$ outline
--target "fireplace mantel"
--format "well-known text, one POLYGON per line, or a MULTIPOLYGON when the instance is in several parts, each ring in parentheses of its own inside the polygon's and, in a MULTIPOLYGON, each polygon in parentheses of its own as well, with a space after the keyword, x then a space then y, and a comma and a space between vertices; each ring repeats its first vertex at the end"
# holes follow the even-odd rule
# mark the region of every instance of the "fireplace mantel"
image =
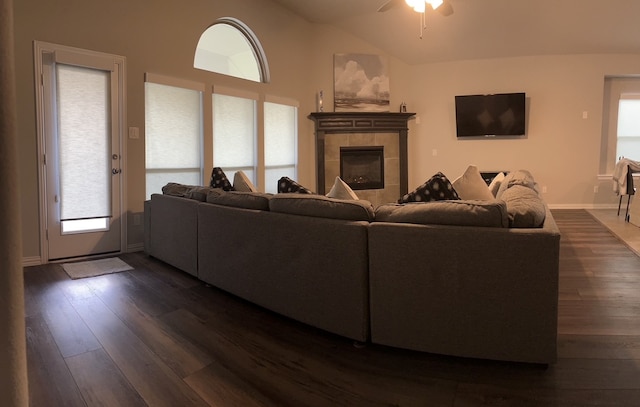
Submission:
POLYGON ((315 122, 316 152, 317 173, 316 174, 317 190, 319 194, 325 194, 325 138, 329 135, 333 134, 356 133, 397 133, 399 138, 400 170, 400 191, 402 195, 408 193, 408 175, 407 148, 408 122, 416 113, 368 112, 313 112, 308 117, 315 122))

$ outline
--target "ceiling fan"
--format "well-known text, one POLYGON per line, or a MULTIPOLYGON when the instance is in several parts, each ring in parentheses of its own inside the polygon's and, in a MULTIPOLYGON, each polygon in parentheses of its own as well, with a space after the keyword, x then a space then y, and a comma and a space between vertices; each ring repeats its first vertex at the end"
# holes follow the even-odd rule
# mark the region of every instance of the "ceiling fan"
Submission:
POLYGON ((385 12, 391 9, 399 6, 405 3, 412 7, 415 11, 419 12, 423 12, 428 3, 432 8, 440 13, 444 16, 448 16, 453 14, 453 9, 451 5, 449 0, 388 0, 378 8, 377 12, 385 12))

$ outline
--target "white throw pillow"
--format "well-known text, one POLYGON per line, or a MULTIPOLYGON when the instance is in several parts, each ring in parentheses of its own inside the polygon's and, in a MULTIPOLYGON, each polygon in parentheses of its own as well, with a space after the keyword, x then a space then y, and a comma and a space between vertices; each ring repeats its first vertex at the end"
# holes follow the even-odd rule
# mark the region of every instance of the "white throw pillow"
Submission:
POLYGON ((491 200, 495 199, 489 188, 475 165, 470 165, 460 177, 453 181, 453 187, 461 199, 466 200, 491 200))
POLYGON ((243 171, 237 171, 234 175, 233 187, 235 191, 246 192, 258 192, 257 190, 250 180, 243 171))
POLYGON ((337 176, 333 186, 329 192, 326 196, 330 198, 340 199, 347 200, 359 200, 358 196, 355 193, 349 186, 349 185, 342 180, 339 176, 337 176))
POLYGON ((495 176, 492 180, 489 186, 490 191, 494 197, 496 196, 501 184, 505 178, 505 173, 501 172, 495 176))

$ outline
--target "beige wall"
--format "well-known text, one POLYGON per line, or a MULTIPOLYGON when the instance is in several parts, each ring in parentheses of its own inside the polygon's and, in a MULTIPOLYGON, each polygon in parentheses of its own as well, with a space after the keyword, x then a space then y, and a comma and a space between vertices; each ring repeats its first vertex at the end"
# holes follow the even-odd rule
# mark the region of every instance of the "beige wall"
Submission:
MULTIPOLYGON (((125 56, 127 60, 127 125, 141 128, 140 140, 125 139, 127 153, 126 167, 128 226, 128 246, 140 245, 143 240, 142 226, 133 226, 132 215, 143 212, 144 193, 144 73, 148 72, 203 82, 210 86, 214 84, 235 87, 295 99, 301 102, 299 123, 305 124, 307 115, 315 105, 315 85, 309 74, 313 50, 307 46, 312 42, 313 29, 307 22, 265 0, 190 0, 188 4, 169 0, 114 0, 102 3, 65 0, 50 2, 39 0, 21 0, 15 7, 16 54, 18 102, 19 149, 24 242, 23 257, 29 262, 36 262, 40 256, 39 230, 37 145, 33 67, 33 41, 37 40, 125 56), (197 70, 192 67, 195 48, 200 34, 218 18, 226 16, 236 17, 250 26, 262 43, 270 66, 271 84, 259 84, 197 70)), ((301 182, 311 185, 314 181, 312 135, 301 132, 301 182)), ((205 157, 210 164, 212 157, 205 157)))
POLYGON ((452 179, 462 173, 468 164, 477 164, 481 170, 512 170, 520 168, 530 169, 541 186, 547 186, 545 200, 553 207, 591 207, 617 203, 610 178, 598 180, 601 156, 603 93, 605 75, 625 75, 640 73, 640 55, 570 55, 566 56, 537 56, 517 58, 451 62, 414 67, 410 76, 413 81, 411 98, 407 98, 408 109, 418 113, 420 125, 415 120, 409 136, 410 190, 435 172, 442 171, 452 179), (528 113, 527 135, 526 139, 496 140, 457 140, 455 136, 455 120, 454 95, 498 93, 501 92, 526 92, 528 113), (594 186, 599 186, 599 193, 594 193, 594 186), (588 119, 583 119, 583 112, 587 112, 588 119), (433 150, 437 150, 437 156, 433 156, 433 150))
MULTIPOLYGON (((328 107, 333 99, 333 54, 345 52, 383 53, 366 42, 331 27, 311 24, 266 0, 190 0, 188 4, 169 0, 113 0, 96 6, 96 2, 21 0, 15 4, 15 15, 19 148, 24 258, 33 262, 39 258, 38 179, 32 41, 38 40, 121 55, 127 58, 127 125, 141 128, 141 139, 126 140, 127 158, 127 209, 130 215, 143 212, 144 190, 144 73, 149 72, 213 84, 237 87, 300 100, 299 140, 300 182, 311 187, 315 184, 315 166, 313 124, 306 116, 315 109, 315 92, 323 88, 328 107), (218 18, 225 16, 237 17, 251 27, 262 43, 270 65, 271 84, 256 84, 192 69, 193 54, 199 35, 218 18)), ((411 66, 390 57, 391 110, 407 101, 409 111, 417 112, 421 123, 412 122, 410 130, 409 187, 413 188, 438 170, 455 179, 471 162, 486 170, 529 168, 548 191, 545 198, 553 206, 587 207, 618 202, 611 192, 611 182, 597 180, 600 157, 602 110, 602 90, 605 75, 640 73, 640 55, 551 56, 470 61, 411 66), (506 92, 523 91, 527 93, 529 105, 528 139, 522 140, 457 141, 455 135, 453 96, 458 94, 506 92), (600 194, 592 193, 595 185, 600 185, 600 194), (582 111, 588 111, 589 119, 582 119, 582 111)), ((128 224, 128 246, 141 245, 142 227, 128 224)))

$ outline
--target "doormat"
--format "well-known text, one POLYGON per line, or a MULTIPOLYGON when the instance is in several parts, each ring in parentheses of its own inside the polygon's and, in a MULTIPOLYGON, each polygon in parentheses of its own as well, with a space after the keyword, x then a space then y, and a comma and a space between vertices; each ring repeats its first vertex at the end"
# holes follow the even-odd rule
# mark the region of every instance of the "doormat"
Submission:
POLYGON ((71 279, 78 279, 120 272, 128 270, 133 270, 133 268, 119 258, 115 257, 116 258, 108 258, 96 260, 72 263, 65 263, 61 265, 71 279))

